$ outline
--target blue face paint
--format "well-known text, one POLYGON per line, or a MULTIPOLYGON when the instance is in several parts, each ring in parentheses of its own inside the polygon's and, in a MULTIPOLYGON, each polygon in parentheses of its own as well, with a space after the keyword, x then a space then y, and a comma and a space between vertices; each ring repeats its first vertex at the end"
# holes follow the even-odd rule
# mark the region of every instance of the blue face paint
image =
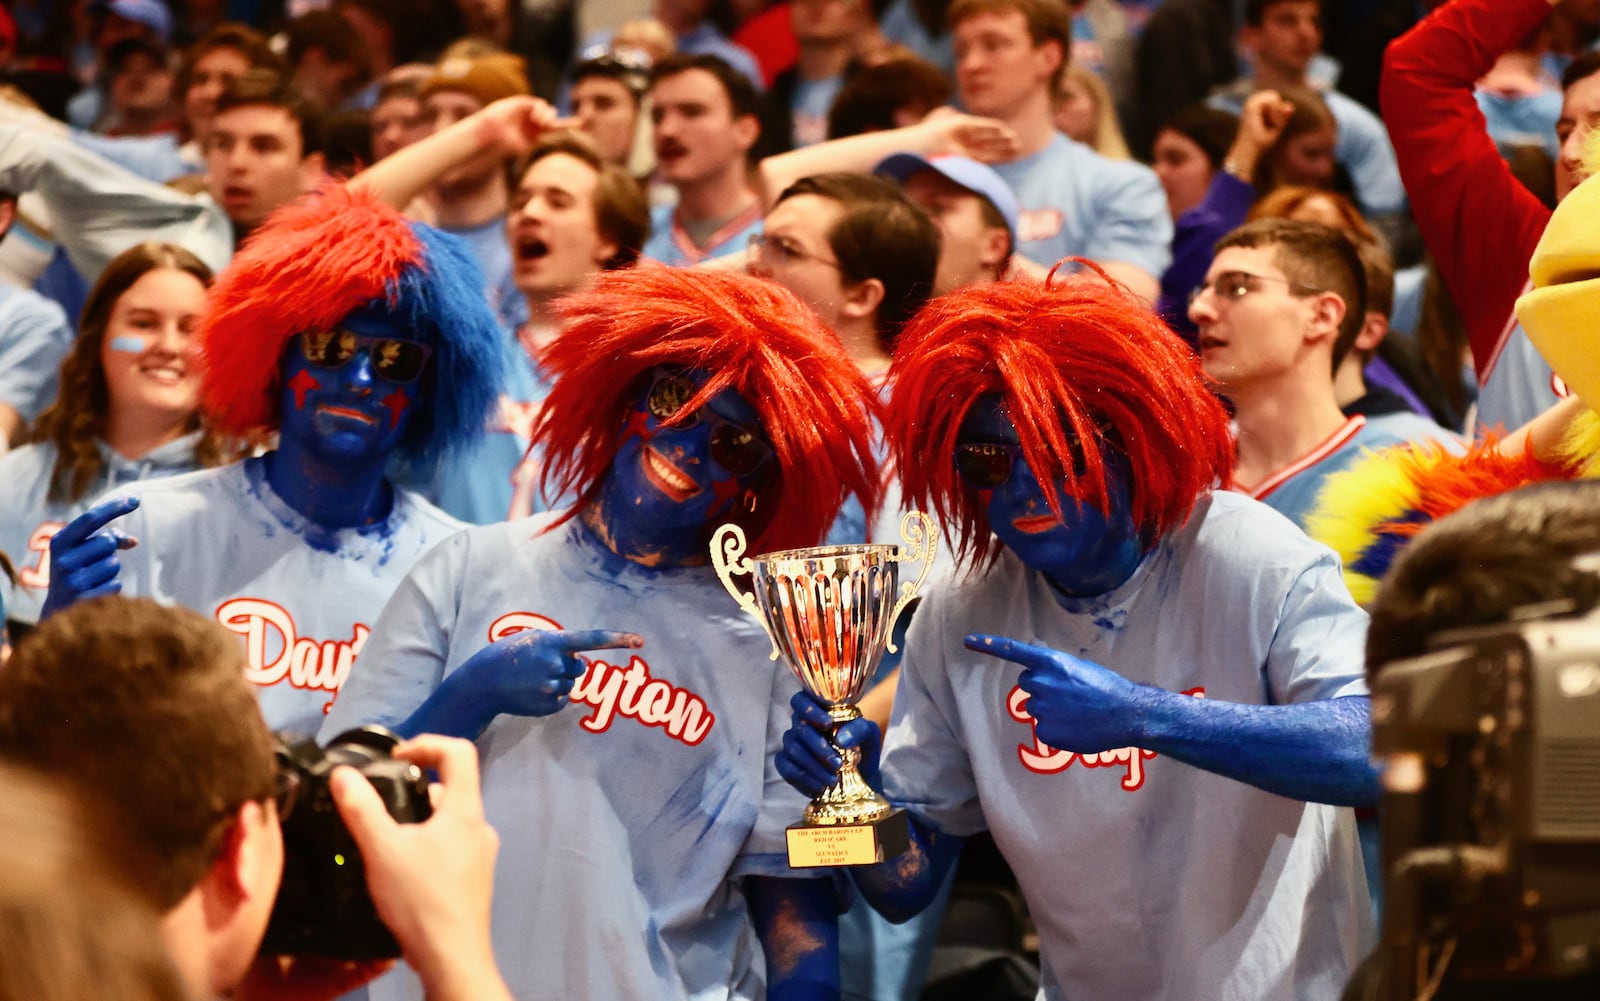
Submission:
POLYGON ((429 350, 391 316, 369 307, 351 313, 337 327, 355 336, 332 342, 323 334, 296 336, 289 341, 282 355, 279 446, 267 467, 269 484, 290 505, 316 523, 331 528, 367 523, 386 515, 391 497, 384 473, 413 416, 426 379, 429 350), (411 382, 385 378, 383 370, 400 377, 415 375, 411 382))
POLYGON ((1019 437, 998 396, 982 396, 969 411, 959 430, 958 443, 1006 446, 1011 455, 1011 476, 991 490, 980 491, 994 535, 1030 569, 1045 575, 1060 589, 1074 596, 1091 596, 1109 592, 1128 580, 1144 555, 1145 547, 1131 518, 1129 502, 1129 473, 1125 459, 1113 448, 1105 448, 1110 516, 1101 513, 1091 501, 1076 502, 1059 483, 1064 517, 1058 519, 1051 511, 1044 490, 1020 450, 1019 437))
POLYGON ((732 389, 721 390, 688 426, 666 426, 661 422, 707 382, 707 374, 692 370, 679 374, 659 373, 627 415, 618 452, 600 492, 597 529, 612 550, 636 562, 677 567, 706 561, 709 530, 751 497, 775 461, 754 409, 732 389), (662 376, 683 380, 681 386, 663 385, 662 376), (719 455, 737 468, 728 469, 719 455))
POLYGON ((143 337, 131 335, 119 335, 111 338, 109 342, 110 350, 123 353, 142 354, 149 346, 148 341, 143 337))

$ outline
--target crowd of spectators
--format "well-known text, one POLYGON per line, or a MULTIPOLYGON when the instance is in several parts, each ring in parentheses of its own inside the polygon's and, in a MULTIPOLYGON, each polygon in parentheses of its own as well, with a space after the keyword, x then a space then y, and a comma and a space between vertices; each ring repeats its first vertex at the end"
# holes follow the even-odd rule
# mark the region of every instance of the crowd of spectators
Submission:
MULTIPOLYGON (((1203 428, 1226 427, 1228 461, 1204 482, 1262 504, 1346 626, 1366 620, 1306 535, 1326 482, 1372 450, 1409 445, 1473 456, 1527 425, 1573 419, 1567 384, 1520 326, 1514 310, 1552 211, 1586 180, 1585 148, 1600 117, 1600 3, 1567 0, 590 0, 17 0, 0 7, 0 553, 8 557, 1 650, 23 673, 0 667, 0 752, 49 774, 58 735, 23 719, 70 643, 138 667, 141 644, 178 650, 194 670, 236 670, 214 627, 225 594, 183 532, 226 536, 224 500, 187 499, 196 483, 232 483, 237 499, 266 490, 315 523, 319 499, 280 460, 317 429, 247 428, 204 388, 196 328, 255 293, 229 335, 266 329, 294 260, 264 257, 259 233, 283 232, 285 213, 348 193, 391 226, 447 233, 474 300, 448 336, 449 289, 407 316, 436 323, 419 365, 440 364, 455 335, 495 357, 454 389, 495 397, 478 434, 449 447, 390 446, 366 472, 427 528, 404 549, 379 544, 358 581, 337 583, 338 570, 306 569, 306 602, 349 650, 294 725, 314 732, 390 598, 427 549, 462 528, 546 515, 579 501, 546 454, 566 416, 548 408, 574 300, 647 268, 776 283, 809 311, 868 386, 883 498, 847 498, 826 540, 843 544, 894 535, 904 482, 938 505, 950 490, 894 434, 897 383, 928 354, 966 343, 938 373, 954 380, 986 350, 996 371, 973 382, 939 447, 1004 451, 1006 475, 949 500, 960 569, 986 573, 990 525, 966 510, 1049 448, 1096 490, 1064 498, 1031 478, 1052 511, 1142 504, 1133 433, 1175 418, 1058 401, 1114 398, 1149 360, 1107 331, 1161 338, 1160 357, 1204 387, 1203 428), (93 596, 120 572, 130 587, 201 615, 167 620, 154 603, 66 608, 50 571, 58 532, 76 598, 93 596), (1022 322, 1030 310, 1069 333, 1078 320, 1051 312, 1058 285, 1101 324, 1073 348, 1022 322), (136 539, 104 534, 106 493, 147 498, 136 539), (1028 430, 1006 402, 1012 392, 1060 404, 1028 430), (1009 335, 1008 347, 963 340, 984 324, 1009 335), (185 563, 178 590, 145 579, 185 563), (1063 382, 1029 373, 1072 358, 1063 382), (1080 289, 1113 285, 1112 306, 1080 289)), ((122 876, 88 844, 120 823, 20 772, 14 783, 61 832, 52 853, 0 884, 0 907, 67 866, 90 872, 84 892, 133 926, 138 996, 218 996, 246 981, 272 889, 272 796, 255 787, 222 791, 230 827, 168 891, 122 876), (200 930, 213 912, 239 927, 200 930)), ((871 874, 854 882, 838 989, 848 998, 909 999, 921 992, 962 843, 932 825, 915 894, 924 916, 896 929, 865 906, 895 913, 904 887, 871 874)), ((441 998, 505 991, 479 925, 416 902, 428 892, 397 863, 386 917, 409 928, 405 956, 441 998), (461 944, 460 963, 439 961, 423 940, 436 933, 461 944)), ((1363 892, 1340 892, 1318 970, 1297 981, 1251 952, 1210 988, 1232 997, 1330 997, 1371 942, 1363 892)), ((1048 871, 1030 850, 997 846, 1022 874, 1018 908, 1046 900, 1025 944, 1045 954, 1042 995, 1054 999, 1111 982, 1057 968, 1092 916, 1027 883, 1048 871)), ((458 809, 431 831, 476 839, 471 905, 486 912, 491 847, 465 745, 421 739, 402 753, 450 772, 458 809)), ((890 748, 885 774, 920 779, 907 712, 937 710, 939 692, 904 692, 892 659, 862 704, 890 748)), ((1344 636, 1313 686, 1288 692, 1301 667, 1262 666, 1265 703, 1365 700, 1344 636)), ((1064 591, 1051 562, 1022 556, 1003 572, 1048 577, 1071 616, 1150 571, 1132 569, 1102 590, 1064 591)), ((263 532, 312 568, 349 556, 310 528, 284 536, 263 532)), ((1318 792, 1261 780, 1180 750, 1164 753, 1228 781, 1315 802, 1318 792)), ((1328 853, 1357 851, 1339 825, 1372 798, 1342 787, 1329 802, 1328 853)), ((1182 522, 1130 528, 1143 553, 1171 553, 1182 522)), ((515 956, 512 994, 540 997, 534 954, 515 956)), ((974 832, 1002 824, 969 803, 946 811, 974 832)), ((47 916, 94 950, 103 946, 67 908, 47 916)), ((1152 977, 1126 996, 1179 998, 1185 985, 1152 977)), ((1382 890, 1369 814, 1362 843, 1373 897, 1382 890)), ((150 682, 203 688, 213 701, 223 681, 175 675, 150 682)), ((229 701, 230 725, 255 736, 262 720, 229 701)), ((343 971, 322 984, 347 988, 379 971, 343 971)), ((395 834, 365 818, 375 852, 395 834)), ((174 760, 207 752, 199 745, 155 749, 174 760)), ((340 278, 310 269, 312 298, 340 278)), ((660 983, 680 957, 648 957, 660 983)), ((347 821, 371 805, 346 788, 347 821)), ((254 681, 272 725, 273 683, 254 681)), ((308 354, 273 379, 319 365, 308 354)), ((1345 737, 1371 721, 1339 717, 1345 737)))

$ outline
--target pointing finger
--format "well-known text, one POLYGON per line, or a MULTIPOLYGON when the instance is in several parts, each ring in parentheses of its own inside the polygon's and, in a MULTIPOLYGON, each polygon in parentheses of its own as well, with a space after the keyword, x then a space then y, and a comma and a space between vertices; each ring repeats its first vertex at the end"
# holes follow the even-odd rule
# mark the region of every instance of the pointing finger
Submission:
POLYGON ((577 630, 552 633, 554 643, 558 648, 567 652, 575 652, 605 649, 630 649, 642 647, 644 640, 639 634, 607 630, 577 630))
POLYGON ((964 641, 966 647, 970 650, 1035 668, 1046 668, 1057 661, 1057 652, 1046 647, 988 634, 970 634, 964 641))
POLYGON ((53 541, 58 540, 64 545, 75 545, 97 532, 110 522, 131 512, 139 506, 138 498, 130 496, 112 500, 91 508, 74 519, 57 533, 53 541))

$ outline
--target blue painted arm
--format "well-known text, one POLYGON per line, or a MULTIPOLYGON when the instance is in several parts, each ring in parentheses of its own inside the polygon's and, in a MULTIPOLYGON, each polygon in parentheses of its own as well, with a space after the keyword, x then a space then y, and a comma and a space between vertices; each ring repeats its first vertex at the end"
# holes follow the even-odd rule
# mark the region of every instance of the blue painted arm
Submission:
POLYGON ((136 498, 124 497, 100 504, 78 516, 58 531, 50 540, 50 577, 47 595, 41 610, 41 620, 79 601, 120 592, 118 552, 134 545, 135 541, 119 530, 105 527, 112 521, 136 509, 139 503, 136 498))
POLYGON ((769 1001, 809 1001, 839 998, 841 989, 838 942, 838 909, 831 879, 746 878, 745 892, 767 963, 769 1001))
POLYGON ((498 715, 543 716, 553 714, 566 705, 573 685, 587 667, 577 654, 588 650, 641 647, 643 640, 636 634, 602 630, 561 631, 527 630, 489 644, 444 678, 439 687, 405 720, 396 727, 396 732, 407 740, 425 732, 475 740, 498 715))
MULTIPOLYGON (((802 794, 814 797, 831 784, 843 761, 836 748, 860 748, 858 768, 867 785, 881 791, 881 732, 876 724, 864 718, 842 725, 830 744, 827 735, 832 725, 824 704, 802 690, 791 698, 794 719, 775 762, 778 773, 802 794)), ((909 812, 911 846, 902 856, 873 866, 852 866, 846 870, 871 906, 890 921, 900 924, 924 910, 935 898, 950 868, 958 859, 963 839, 942 833, 913 812, 909 812)))
POLYGON ((1375 806, 1379 796, 1377 773, 1370 761, 1370 702, 1361 696, 1290 705, 1257 706, 1201 699, 1133 683, 1107 668, 1056 650, 995 636, 968 636, 968 648, 1024 665, 1018 684, 1030 695, 1026 704, 1040 740, 1060 750, 1090 753, 1131 746, 1144 748, 1285 797, 1344 806, 1375 806))

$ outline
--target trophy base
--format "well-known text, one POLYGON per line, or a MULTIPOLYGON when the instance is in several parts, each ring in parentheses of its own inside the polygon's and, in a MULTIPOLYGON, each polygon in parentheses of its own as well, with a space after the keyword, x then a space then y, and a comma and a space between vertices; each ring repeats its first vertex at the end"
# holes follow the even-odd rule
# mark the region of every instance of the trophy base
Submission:
POLYGON ((897 857, 909 848, 910 841, 908 817, 904 809, 896 809, 879 821, 859 824, 818 826, 801 823, 787 827, 788 859, 791 868, 804 868, 876 864, 897 857))

